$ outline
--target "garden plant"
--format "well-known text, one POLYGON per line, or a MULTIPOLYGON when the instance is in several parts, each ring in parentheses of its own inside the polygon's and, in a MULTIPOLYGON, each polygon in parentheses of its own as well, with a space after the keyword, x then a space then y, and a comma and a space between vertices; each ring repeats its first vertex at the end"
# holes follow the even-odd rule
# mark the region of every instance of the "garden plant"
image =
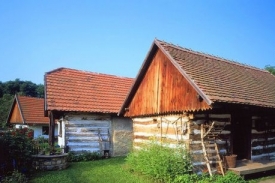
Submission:
POLYGON ((0 178, 2 179, 7 176, 12 175, 16 175, 18 178, 20 173, 28 175, 30 173, 32 164, 32 156, 31 158, 33 145, 32 140, 33 136, 33 132, 31 129, 25 128, 21 128, 19 129, 11 129, 2 134, 0 138, 1 157, 0 161, 1 167, 0 178))

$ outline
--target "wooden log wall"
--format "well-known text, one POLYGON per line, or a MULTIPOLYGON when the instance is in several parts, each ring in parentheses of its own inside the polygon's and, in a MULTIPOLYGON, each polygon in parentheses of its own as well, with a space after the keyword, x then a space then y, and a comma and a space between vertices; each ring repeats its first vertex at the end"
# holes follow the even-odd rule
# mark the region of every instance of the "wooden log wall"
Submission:
MULTIPOLYGON (((231 132, 230 128, 231 122, 231 115, 229 114, 195 114, 193 119, 191 120, 190 131, 190 143, 189 147, 193 163, 194 168, 194 172, 199 173, 206 172, 207 170, 206 164, 205 161, 203 154, 201 142, 201 135, 200 126, 202 123, 205 124, 210 124, 215 121, 215 127, 224 127, 223 131, 219 134, 219 138, 216 141, 217 144, 219 149, 220 155, 221 157, 227 153, 228 149, 230 149, 230 136, 231 132)), ((211 168, 213 169, 218 166, 216 164, 211 164, 211 168)))
MULTIPOLYGON (((216 126, 224 126, 224 129, 219 136, 220 138, 216 140, 221 154, 222 155, 226 154, 228 148, 230 150, 230 136, 231 114, 187 114, 183 115, 161 116, 153 117, 133 118, 133 126, 134 140, 133 144, 135 148, 141 148, 144 143, 148 143, 152 139, 156 140, 160 142, 165 142, 169 143, 171 147, 175 147, 175 145, 180 144, 184 144, 191 154, 194 167, 194 171, 198 173, 203 172, 206 168, 201 145, 200 126, 201 123, 210 123, 215 122, 216 126), (178 132, 174 129, 178 129, 179 134, 178 132), (179 128, 175 128, 176 125, 179 128)), ((214 167, 217 165, 211 165, 214 167)))
POLYGON ((110 116, 106 115, 100 115, 90 114, 92 115, 84 114, 77 114, 71 113, 73 114, 68 114, 65 118, 65 134, 66 138, 65 142, 71 152, 78 152, 85 151, 98 152, 103 153, 103 150, 111 150, 110 143, 110 135, 111 121, 110 116))
POLYGON ((189 122, 189 117, 185 115, 172 115, 170 116, 147 117, 139 118, 133 118, 133 129, 134 137, 133 144, 135 148, 139 148, 143 145, 142 144, 150 142, 152 140, 156 140, 160 142, 167 143, 168 143, 172 146, 185 142, 189 139, 188 131, 190 123, 189 122))
POLYGON ((275 119, 269 118, 265 118, 258 116, 253 116, 252 119, 252 126, 251 137, 252 135, 251 144, 251 159, 254 160, 268 159, 272 160, 275 159, 275 119))

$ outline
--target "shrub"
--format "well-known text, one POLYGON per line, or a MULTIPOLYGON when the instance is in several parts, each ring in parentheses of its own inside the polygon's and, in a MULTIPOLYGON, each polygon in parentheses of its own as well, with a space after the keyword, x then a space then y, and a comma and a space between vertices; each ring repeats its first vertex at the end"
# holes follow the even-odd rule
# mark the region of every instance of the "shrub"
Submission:
POLYGON ((197 182, 199 179, 197 174, 186 174, 177 176, 176 177, 173 181, 173 183, 182 183, 193 182, 197 182))
POLYGON ((26 128, 22 128, 24 129, 14 129, 7 132, 1 137, 2 141, 1 145, 3 149, 3 154, 4 152, 5 156, 4 162, 1 163, 5 165, 5 173, 6 173, 13 170, 14 169, 18 170, 21 172, 26 173, 31 169, 32 161, 32 137, 28 134, 32 131, 26 128))
POLYGON ((82 153, 77 153, 69 152, 68 155, 68 161, 71 162, 89 161, 97 160, 101 158, 100 155, 100 153, 98 152, 93 152, 85 151, 80 152, 82 153))
POLYGON ((141 149, 135 150, 128 155, 126 159, 127 163, 133 172, 134 171, 139 172, 143 174, 151 177, 158 181, 166 182, 170 182, 176 178, 174 177, 185 174, 189 174, 192 170, 192 166, 190 157, 186 150, 181 147, 171 148, 166 145, 161 145, 153 141, 148 144, 145 144, 141 149))
POLYGON ((234 173, 230 171, 228 171, 225 176, 218 176, 216 180, 215 179, 215 183, 245 183, 248 182, 244 180, 241 176, 237 175, 234 173))
POLYGON ((7 176, 0 182, 5 183, 27 183, 28 181, 28 180, 25 175, 21 173, 16 170, 14 170, 12 174, 13 175, 7 176))
POLYGON ((200 175, 194 174, 187 174, 178 176, 174 179, 173 183, 184 183, 188 182, 205 183, 246 183, 246 182, 241 176, 237 175, 232 172, 228 171, 225 175, 226 176, 216 175, 212 176, 212 177, 207 174, 200 175))

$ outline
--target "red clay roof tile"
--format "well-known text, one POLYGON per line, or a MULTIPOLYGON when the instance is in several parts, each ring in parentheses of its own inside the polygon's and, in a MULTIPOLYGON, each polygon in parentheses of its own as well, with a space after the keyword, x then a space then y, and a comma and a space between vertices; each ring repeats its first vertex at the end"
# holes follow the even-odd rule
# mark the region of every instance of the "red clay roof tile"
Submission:
POLYGON ((171 58, 177 63, 181 70, 185 72, 194 84, 204 93, 207 98, 213 102, 221 102, 236 103, 268 107, 275 108, 275 76, 264 70, 249 66, 217 57, 183 48, 172 44, 157 40, 154 42, 171 58))
POLYGON ((45 90, 46 106, 46 110, 71 111, 94 112, 113 113, 117 113, 119 110, 129 89, 133 82, 133 78, 120 77, 112 75, 103 74, 77 70, 65 68, 61 68, 45 73, 45 90))
POLYGON ((49 119, 48 117, 44 117, 44 100, 43 98, 39 98, 23 96, 17 96, 17 101, 23 117, 26 124, 47 124, 49 123, 49 119))

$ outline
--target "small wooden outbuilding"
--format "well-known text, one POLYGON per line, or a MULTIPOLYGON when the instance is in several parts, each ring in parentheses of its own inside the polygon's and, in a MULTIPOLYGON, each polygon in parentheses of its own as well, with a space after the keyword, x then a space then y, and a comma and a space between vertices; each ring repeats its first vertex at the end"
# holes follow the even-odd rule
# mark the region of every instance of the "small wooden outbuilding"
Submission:
MULTIPOLYGON (((31 97, 25 96, 15 95, 10 111, 8 116, 7 123, 10 124, 14 125, 16 128, 25 127, 29 128, 34 130, 34 138, 41 137, 48 138, 49 136, 49 123, 50 121, 48 117, 44 117, 44 99, 42 98, 31 97)), ((57 125, 55 125, 56 130, 57 132, 57 125)))
MULTIPOLYGON (((67 148, 72 152, 81 152, 83 151, 98 152, 113 156, 119 156, 127 154, 131 148, 132 136, 132 122, 130 118, 119 116, 117 114, 124 100, 129 89, 133 82, 132 78, 121 77, 117 76, 91 72, 82 71, 68 68, 58 68, 45 74, 45 115, 49 116, 51 120, 49 124, 53 125, 56 120, 58 124, 58 143, 62 148, 67 148)), ((49 131, 53 134, 53 128, 49 131)))
POLYGON ((275 158, 275 76, 264 70, 210 55, 194 51, 162 41, 155 39, 140 69, 136 79, 121 108, 119 114, 127 117, 131 117, 133 121, 134 140, 134 146, 137 147, 154 136, 161 141, 169 142, 171 145, 182 144, 191 150, 193 157, 193 164, 200 167, 210 162, 203 157, 203 149, 200 142, 202 133, 206 133, 211 128, 221 127, 217 137, 214 142, 219 145, 219 151, 220 155, 231 153, 237 154, 238 159, 243 159, 254 160, 266 158, 271 159, 275 158))

